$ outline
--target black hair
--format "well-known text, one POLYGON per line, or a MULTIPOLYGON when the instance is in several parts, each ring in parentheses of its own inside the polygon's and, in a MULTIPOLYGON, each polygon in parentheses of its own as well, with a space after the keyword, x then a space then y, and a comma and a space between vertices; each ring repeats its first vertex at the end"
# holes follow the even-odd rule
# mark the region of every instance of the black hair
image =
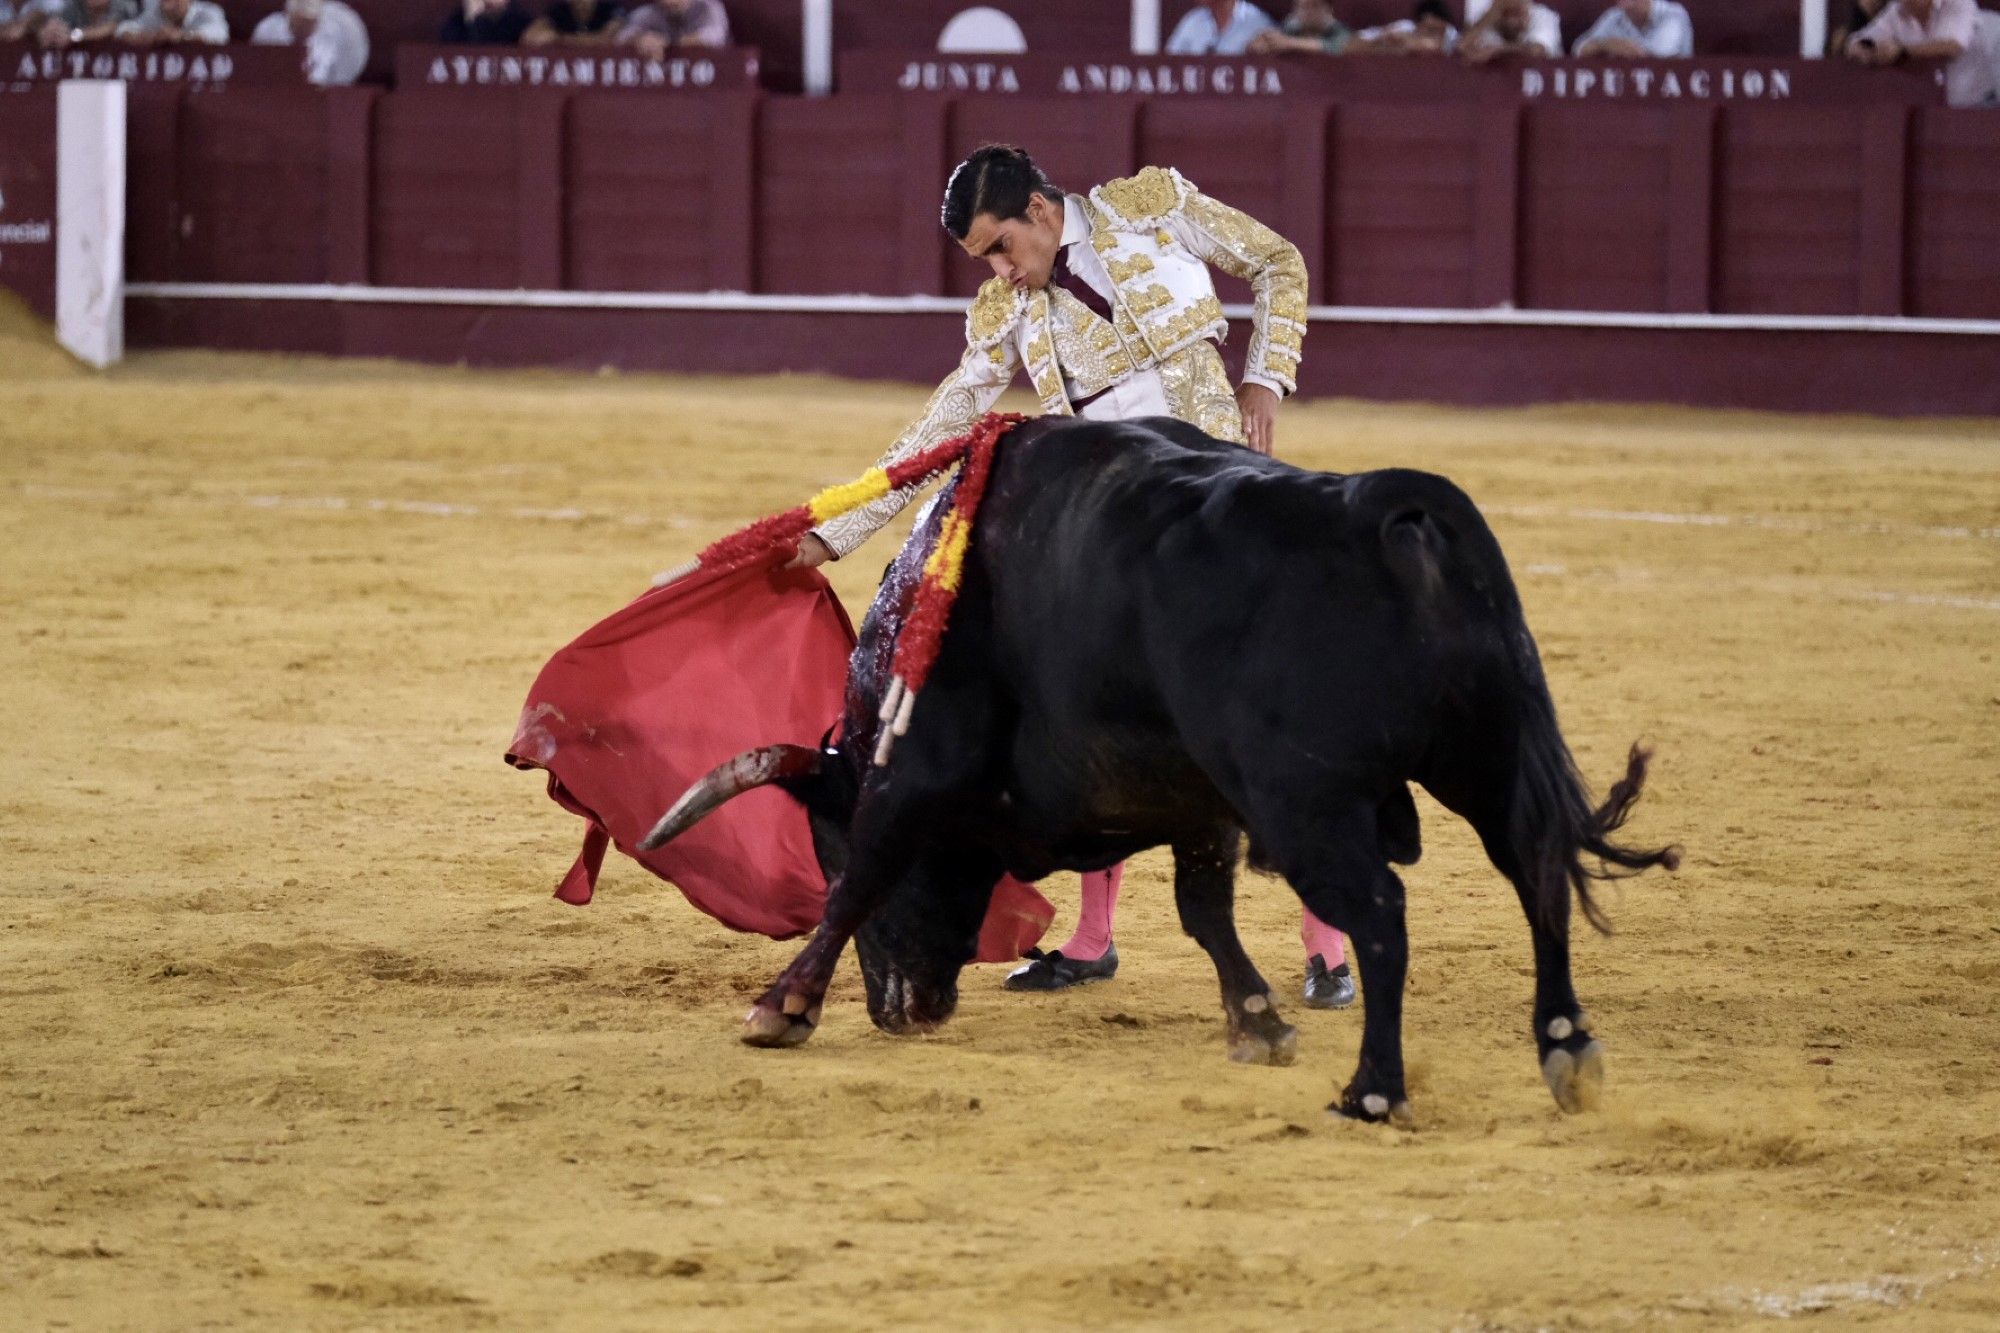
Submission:
POLYGON ((1417 0, 1412 17, 1414 22, 1421 23, 1425 18, 1434 17, 1450 25, 1453 21, 1450 11, 1444 0, 1417 0))
POLYGON ((1001 222, 1025 217, 1031 196, 1039 193, 1052 203, 1062 203, 1065 194, 1054 186, 1026 152, 1015 146, 990 144, 980 147, 955 169, 947 184, 941 214, 942 225, 953 238, 963 241, 975 216, 986 212, 1001 222))

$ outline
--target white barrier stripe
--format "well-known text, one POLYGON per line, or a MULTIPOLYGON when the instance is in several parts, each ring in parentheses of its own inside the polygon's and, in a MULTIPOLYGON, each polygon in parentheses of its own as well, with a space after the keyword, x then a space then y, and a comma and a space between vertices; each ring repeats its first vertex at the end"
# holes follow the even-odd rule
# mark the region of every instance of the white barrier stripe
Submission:
MULTIPOLYGON (((475 504, 329 496, 143 494, 109 488, 66 487, 23 482, 15 489, 28 498, 126 504, 145 501, 223 506, 236 505, 252 509, 333 513, 390 513, 402 516, 454 518, 487 516, 519 520, 573 522, 600 520, 635 526, 664 525, 678 530, 694 526, 693 519, 677 515, 665 518, 572 508, 484 507, 475 504)), ((1824 599, 2000 613, 2000 598, 1877 590, 1778 585, 1768 580, 1733 580, 1726 586, 1771 596, 1811 595, 1824 599)), ((1567 565, 1528 563, 1518 569, 1523 577, 1541 577, 1657 581, 1656 572, 1643 569, 1615 570, 1604 576, 1574 575, 1567 565)), ((1617 511, 1570 511, 1534 510, 1535 516, 1581 518, 1618 517, 1617 511)), ((1918 534, 1961 533, 1969 530, 1909 528, 1901 531, 1918 534)), ((1869 531, 1886 531, 1877 525, 1869 531)), ((1717 586, 1711 579, 1704 586, 1717 586)))
MULTIPOLYGON (((930 296, 772 295, 731 292, 607 292, 389 287, 325 284, 131 283, 126 295, 144 299, 275 301, 529 308, 821 314, 963 314, 967 304, 964 298, 930 296)), ((2000 336, 2000 320, 1948 319, 1893 316, 1801 316, 1536 310, 1501 307, 1476 309, 1323 306, 1309 307, 1309 319, 1321 323, 1646 329, 1650 330, 1826 332, 2000 336)), ((1234 303, 1223 308, 1231 319, 1250 319, 1253 307, 1234 303)))
POLYGON ((1740 527, 1800 533, 1853 535, 1914 536, 1954 539, 2000 540, 2000 527, 1935 526, 1811 519, 1791 516, 1710 514, 1528 506, 1482 505, 1482 512, 1490 516, 1526 519, 1560 518, 1592 521, 1711 527, 1740 527))
MULTIPOLYGON (((673 526, 688 526, 692 521, 676 515, 664 520, 646 515, 563 508, 515 507, 484 510, 477 505, 442 502, 382 499, 355 500, 337 496, 306 497, 263 494, 240 496, 158 496, 106 488, 65 487, 21 482, 19 492, 33 498, 90 500, 117 503, 146 499, 178 499, 210 504, 242 504, 250 507, 297 510, 354 510, 438 516, 477 516, 485 512, 507 517, 551 521, 605 520, 637 525, 664 522, 673 526)), ((1736 527, 1810 534, 1961 539, 2000 541, 2000 529, 1811 519, 1785 516, 1688 513, 1488 504, 1480 507, 1486 516, 1530 520, 1558 519, 1720 528, 1736 527)))
POLYGON ((160 502, 298 512, 388 513, 406 516, 459 518, 487 516, 530 521, 576 522, 603 521, 632 526, 661 525, 678 529, 694 526, 692 519, 677 515, 661 518, 649 515, 587 510, 572 507, 554 508, 525 506, 485 507, 475 504, 378 498, 358 499, 334 496, 144 494, 110 488, 67 487, 28 483, 17 487, 28 498, 59 500, 82 500, 113 504, 160 502))

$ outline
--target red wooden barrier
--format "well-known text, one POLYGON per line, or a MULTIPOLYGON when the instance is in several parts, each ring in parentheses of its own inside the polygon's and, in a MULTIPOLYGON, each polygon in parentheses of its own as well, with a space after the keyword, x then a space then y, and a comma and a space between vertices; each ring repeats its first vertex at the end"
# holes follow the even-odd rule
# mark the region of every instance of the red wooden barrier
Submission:
POLYGON ((55 310, 56 124, 56 96, 52 89, 8 96, 0 120, 0 286, 16 293, 44 318, 52 318, 55 310))
POLYGON ((908 292, 903 239, 910 224, 907 203, 913 181, 942 179, 942 160, 926 160, 921 147, 941 107, 919 116, 905 100, 888 96, 815 100, 779 99, 762 103, 756 138, 758 185, 754 230, 758 290, 814 294, 908 292))
POLYGON ((381 285, 509 289, 523 286, 525 241, 537 220, 523 211, 523 185, 547 121, 561 114, 562 98, 541 94, 407 92, 383 96, 375 106, 371 190, 371 269, 373 280, 381 285))
MULTIPOLYGON (((1479 244, 1495 217, 1482 207, 1482 142, 1489 116, 1474 103, 1418 107, 1342 106, 1334 109, 1327 172, 1327 249, 1320 263, 1325 300, 1343 305, 1473 307, 1512 299, 1513 255, 1511 194, 1504 209, 1506 293, 1481 292, 1478 280, 1479 244)), ((1513 160, 1510 150, 1507 180, 1512 181, 1513 160)))
POLYGON ((665 99, 636 94, 598 93, 571 98, 564 139, 564 225, 569 285, 584 290, 665 291, 750 290, 754 281, 754 245, 748 221, 753 209, 754 174, 751 147, 755 99, 747 95, 665 99))
POLYGON ((1991 111, 1926 111, 1919 119, 1912 143, 1911 206, 1907 236, 1909 247, 1910 313, 1922 316, 2000 318, 2000 127, 1991 111))

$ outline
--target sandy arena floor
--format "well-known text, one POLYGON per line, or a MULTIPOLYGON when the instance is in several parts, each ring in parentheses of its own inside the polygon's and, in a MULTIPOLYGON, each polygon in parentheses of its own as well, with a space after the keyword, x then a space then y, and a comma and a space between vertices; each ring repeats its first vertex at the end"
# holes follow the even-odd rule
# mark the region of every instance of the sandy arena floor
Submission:
MULTIPOLYGON (((569 909, 548 897, 582 829, 500 759, 525 689, 547 654, 705 540, 861 468, 921 402, 920 389, 799 380, 585 378, 154 354, 101 378, 72 371, 16 320, 0 333, 0 669, 8 686, 0 886, 0 1328, 615 1329, 706 1327, 1735 1328, 1813 1311, 1816 1324, 1969 1329, 2000 1326, 2000 665, 2000 423, 1815 420, 1618 408, 1475 413, 1326 402, 1284 409, 1280 452, 1311 467, 1421 466, 1451 474, 1487 507, 1516 567, 1573 746, 1599 784, 1638 735, 1660 752, 1636 836, 1685 842, 1688 867, 1612 896, 1618 936, 1579 942, 1577 983, 1611 1048, 1608 1108, 1565 1120, 1540 1084, 1527 1032, 1531 957, 1517 906, 1460 826, 1426 803, 1428 857, 1411 872, 1413 1133, 1352 1125, 1321 1110, 1353 1066, 1360 1015, 1288 1011, 1303 1033, 1301 1063, 1283 1071, 1226 1064, 1210 964, 1178 931, 1159 855, 1128 878, 1117 981, 1060 998, 1008 997, 992 967, 970 973, 960 1018, 937 1037, 892 1041, 867 1025, 851 961, 815 1041, 789 1054, 738 1046, 735 1020, 793 946, 728 935, 615 857, 596 905, 569 909)), ((1296 903, 1281 884, 1245 881, 1245 936, 1269 975, 1297 987, 1296 903)), ((858 613, 888 542, 836 577, 858 613)), ((1074 880, 1053 888, 1065 934, 1074 880)))

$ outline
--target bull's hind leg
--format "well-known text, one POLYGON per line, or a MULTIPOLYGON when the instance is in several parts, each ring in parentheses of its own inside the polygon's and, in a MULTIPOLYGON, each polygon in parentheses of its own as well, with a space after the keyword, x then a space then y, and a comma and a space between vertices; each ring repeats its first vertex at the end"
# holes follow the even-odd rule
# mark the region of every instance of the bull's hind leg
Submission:
POLYGON ((1595 1109, 1601 1098, 1604 1079, 1603 1049, 1592 1033, 1592 1023, 1573 990, 1569 932, 1571 909, 1568 888, 1540 902, 1503 830, 1489 837, 1484 823, 1476 823, 1491 861, 1513 885, 1531 928, 1536 970, 1533 1028, 1543 1078, 1561 1109, 1573 1113, 1595 1109))
POLYGON ((1297 1032, 1279 1016, 1273 994, 1242 947, 1233 916, 1235 866, 1240 836, 1234 828, 1224 827, 1204 838, 1174 844, 1176 903, 1184 930, 1200 944, 1216 966, 1227 1024, 1229 1058, 1237 1062, 1288 1065, 1295 1060, 1297 1032))
POLYGON ((1348 935, 1363 985, 1364 1025, 1358 1068, 1340 1098, 1328 1108, 1353 1118, 1375 1121, 1408 1119, 1401 1033, 1401 1014, 1408 959, 1404 885, 1383 860, 1375 809, 1361 806, 1332 825, 1313 829, 1308 842, 1272 840, 1277 862, 1307 907, 1321 920, 1348 935))
POLYGON ((1489 767, 1464 771, 1449 767, 1427 777, 1424 785, 1440 802, 1473 825, 1493 866, 1513 885, 1531 930, 1536 973, 1532 1026, 1542 1076, 1561 1109, 1573 1113, 1593 1109, 1600 1099, 1604 1080, 1603 1049, 1592 1033, 1592 1023, 1573 990, 1570 945, 1571 898, 1568 882, 1558 880, 1555 893, 1539 894, 1516 849, 1510 828, 1513 778, 1489 767))

